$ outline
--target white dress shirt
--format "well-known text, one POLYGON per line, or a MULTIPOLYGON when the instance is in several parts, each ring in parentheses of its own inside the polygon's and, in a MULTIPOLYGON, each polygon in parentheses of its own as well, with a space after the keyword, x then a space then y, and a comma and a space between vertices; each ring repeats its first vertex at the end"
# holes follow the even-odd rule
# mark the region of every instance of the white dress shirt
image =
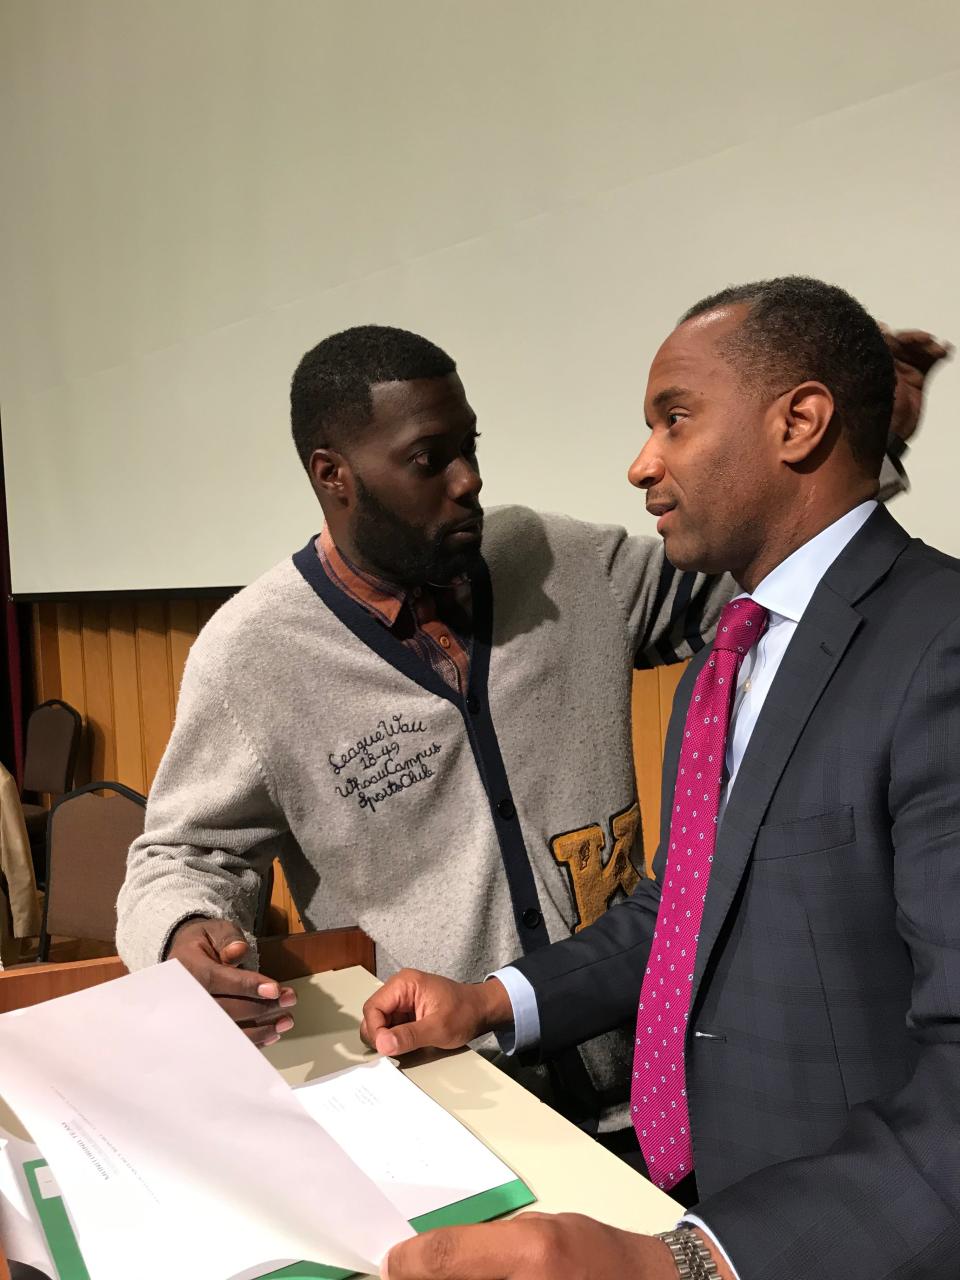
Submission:
MULTIPOLYGON (((759 642, 749 650, 740 667, 726 748, 725 779, 720 798, 719 814, 720 822, 761 709, 798 624, 819 583, 834 561, 866 522, 878 504, 872 500, 860 504, 788 556, 760 582, 750 597, 768 611, 768 624, 759 642)), ((501 1047, 507 1054, 535 1047, 539 1039, 539 1017, 533 985, 517 970, 508 966, 491 975, 499 979, 507 991, 514 1012, 513 1030, 499 1033, 501 1047)), ((734 1267, 709 1228, 696 1215, 686 1215, 683 1222, 700 1227, 714 1240, 736 1276, 734 1267)))

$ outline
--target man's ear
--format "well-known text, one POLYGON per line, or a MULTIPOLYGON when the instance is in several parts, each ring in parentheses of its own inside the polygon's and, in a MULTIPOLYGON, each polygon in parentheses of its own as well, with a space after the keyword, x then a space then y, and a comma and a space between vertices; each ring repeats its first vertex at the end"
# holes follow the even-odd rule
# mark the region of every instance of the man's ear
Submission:
POLYGON ((326 448, 313 450, 309 463, 309 470, 313 486, 318 498, 346 507, 352 505, 355 489, 353 472, 345 456, 337 451, 326 448))
POLYGON ((800 466, 835 437, 837 428, 834 423, 835 405, 832 394, 824 384, 812 380, 800 384, 779 398, 779 448, 782 461, 793 466, 800 466))

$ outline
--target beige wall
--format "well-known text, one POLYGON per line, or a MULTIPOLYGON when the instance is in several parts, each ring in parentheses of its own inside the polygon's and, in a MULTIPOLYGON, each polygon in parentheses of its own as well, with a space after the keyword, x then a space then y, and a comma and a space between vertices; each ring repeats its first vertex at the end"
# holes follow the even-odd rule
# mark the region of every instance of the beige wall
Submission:
MULTIPOLYGON (((0 379, 16 591, 241 584, 307 539, 319 517, 287 437, 286 387, 299 355, 328 331, 371 319, 422 329, 452 350, 480 415, 487 496, 650 529, 623 473, 643 439, 641 401, 647 362, 675 316, 696 297, 733 280, 799 270, 842 281, 884 320, 960 337, 959 170, 960 8, 951 0, 771 0, 643 0, 485 0, 367 0, 7 0, 0 9, 0 166, 6 185, 0 209, 0 379)), ((952 491, 960 468, 960 379, 954 369, 940 379, 922 446, 910 461, 915 491, 896 508, 914 530, 960 554, 952 491)))

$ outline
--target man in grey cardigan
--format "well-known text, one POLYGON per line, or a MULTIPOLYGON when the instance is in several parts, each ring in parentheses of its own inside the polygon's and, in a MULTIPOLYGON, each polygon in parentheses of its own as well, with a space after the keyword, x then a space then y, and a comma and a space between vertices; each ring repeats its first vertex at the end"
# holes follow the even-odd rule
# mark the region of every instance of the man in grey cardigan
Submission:
MULTIPOLYGON (((204 629, 188 658, 172 737, 151 791, 144 835, 134 844, 118 906, 118 950, 131 968, 178 957, 259 1045, 270 1043, 292 1025, 293 993, 246 968, 260 877, 278 857, 307 928, 358 923, 375 941, 382 976, 408 965, 470 981, 585 926, 636 886, 644 864, 630 740, 630 689, 632 668, 689 658, 709 639, 732 582, 674 571, 656 540, 513 506, 482 514, 474 416, 451 358, 423 337, 369 325, 332 336, 304 357, 292 381, 293 438, 324 512, 325 531, 228 602, 204 629)), ((606 1105, 618 1095, 629 1038, 615 1035, 555 1062, 553 1085, 577 1115, 590 1110, 593 1087, 606 1105)), ((887 462, 894 490, 900 465, 887 462)))

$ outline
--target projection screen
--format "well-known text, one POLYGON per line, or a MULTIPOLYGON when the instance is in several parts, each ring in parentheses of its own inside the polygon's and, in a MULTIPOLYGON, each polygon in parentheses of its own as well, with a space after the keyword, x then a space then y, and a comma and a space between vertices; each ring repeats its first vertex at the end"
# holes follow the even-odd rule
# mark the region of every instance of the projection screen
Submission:
MULTIPOLYGON (((6 0, 0 9, 1 203, 0 397, 14 592, 24 596, 92 591, 179 590, 241 585, 305 542, 321 517, 289 438, 286 393, 298 357, 327 333, 369 320, 418 329, 452 352, 480 421, 486 503, 519 502, 654 533, 625 471, 645 438, 642 403, 647 364, 680 312, 700 296, 730 282, 790 272, 813 273, 849 287, 880 319, 960 339, 957 124, 960 119, 960 8, 946 0, 731 3, 394 0, 6 0)), ((960 555, 954 496, 960 471, 960 379, 954 367, 937 376, 925 429, 907 458, 913 487, 894 510, 913 532, 960 555)))

